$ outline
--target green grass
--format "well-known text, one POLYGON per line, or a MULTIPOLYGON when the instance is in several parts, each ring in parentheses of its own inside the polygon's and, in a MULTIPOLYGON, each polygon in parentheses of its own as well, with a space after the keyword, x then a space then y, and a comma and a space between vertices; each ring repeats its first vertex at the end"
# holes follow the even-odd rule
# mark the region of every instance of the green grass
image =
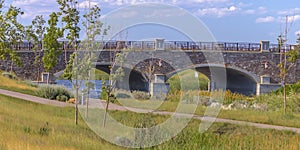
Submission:
POLYGON ((94 133, 83 123, 81 118, 78 126, 74 125, 74 119, 73 121, 74 112, 74 108, 60 108, 33 103, 9 97, 0 95, 0 145, 2 145, 2 149, 76 149, 107 149, 111 148, 115 149, 119 149, 119 148, 105 142, 94 133))
MULTIPOLYGON (((242 109, 240 110, 221 110, 217 117, 220 118, 238 120, 251 122, 268 124, 275 125, 294 127, 296 127, 300 128, 300 113, 298 112, 289 112, 285 115, 282 110, 276 110, 262 111, 250 109, 242 109)), ((170 112, 175 112, 177 107, 178 107, 178 102, 168 101, 145 100, 145 101, 136 100, 128 99, 119 99, 117 103, 128 107, 130 107, 144 109, 148 109, 165 111, 170 112)), ((206 107, 201 105, 197 105, 197 108, 194 114, 201 116, 203 116, 206 110, 206 107)), ((196 106, 193 104, 182 104, 182 107, 181 112, 189 112, 196 106)), ((278 96, 274 96, 270 98, 274 99, 278 101, 281 100, 281 96, 280 95, 278 96), (277 97, 277 99, 273 98, 277 97)), ((290 104, 291 101, 292 100, 288 99, 290 104)), ((290 110, 289 107, 288 110, 290 110)))
POLYGON ((180 72, 172 77, 166 82, 170 83, 170 93, 173 93, 182 89, 185 90, 197 90, 202 89, 200 90, 205 90, 207 89, 209 80, 205 75, 198 72, 198 79, 195 79, 195 71, 193 70, 187 70, 180 72))
MULTIPOLYGON (((31 95, 36 95, 35 93, 37 89, 37 88, 32 86, 27 82, 23 81, 20 79, 10 79, 1 75, 0 74, 0 89, 4 89, 6 90, 18 92, 31 95)), ((0 73, 1 74, 1 70, 0 73)))
MULTIPOLYGON (((124 149, 106 142, 89 129, 80 117, 79 125, 74 125, 74 108, 60 108, 38 104, 0 95, 0 149, 47 149, 79 149, 124 149)), ((150 148, 151 149, 212 149, 299 149, 300 135, 292 132, 280 131, 264 129, 260 129, 252 127, 234 125, 222 123, 214 123, 208 131, 203 133, 198 132, 200 120, 193 120, 186 128, 175 137, 163 144, 150 148)), ((147 114, 140 114, 129 112, 110 111, 109 113, 117 120, 129 126, 135 126, 143 123, 142 127, 161 123, 169 117, 166 116, 147 114)))

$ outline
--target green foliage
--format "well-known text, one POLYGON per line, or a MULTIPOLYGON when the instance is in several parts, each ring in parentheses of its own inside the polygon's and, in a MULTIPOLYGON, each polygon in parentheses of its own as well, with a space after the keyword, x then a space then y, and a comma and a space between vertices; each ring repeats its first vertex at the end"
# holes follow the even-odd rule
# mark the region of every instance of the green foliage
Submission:
POLYGON ((73 44, 75 49, 77 50, 78 47, 77 42, 77 41, 79 37, 80 28, 78 24, 79 24, 79 18, 80 20, 79 13, 79 12, 76 7, 78 3, 78 1, 76 0, 57 0, 57 2, 59 5, 60 12, 59 13, 62 17, 62 22, 66 24, 65 25, 63 28, 63 30, 67 32, 67 36, 65 37, 69 40, 69 44, 73 44))
MULTIPOLYGON (((297 82, 299 83, 286 85, 286 92, 292 94, 296 94, 300 93, 300 81, 297 82)), ((278 95, 279 94, 283 94, 283 87, 282 87, 276 91, 273 92, 273 93, 278 95)))
MULTIPOLYGON (((101 9, 96 5, 95 5, 90 8, 88 12, 82 16, 85 18, 85 21, 83 21, 83 25, 85 28, 87 41, 93 42, 88 44, 96 44, 94 42, 96 37, 102 34, 103 35, 107 35, 107 31, 111 28, 110 27, 106 28, 103 29, 103 24, 100 20, 101 14, 101 9)), ((90 46, 89 46, 89 48, 94 48, 90 46)), ((96 45, 92 45, 94 46, 96 45)))
POLYGON ((7 78, 17 80, 17 77, 14 73, 4 72, 0 74, 2 75, 2 76, 7 78))
POLYGON ((223 103, 223 104, 227 105, 225 104, 230 104, 234 102, 235 101, 240 101, 249 100, 249 97, 245 96, 241 94, 235 93, 233 93, 229 90, 228 89, 225 93, 223 103))
POLYGON ((138 91, 133 91, 132 94, 135 99, 140 100, 149 100, 150 98, 150 94, 148 92, 138 91))
POLYGON ((107 100, 108 96, 107 89, 106 81, 104 80, 102 80, 102 87, 100 97, 100 99, 105 100, 107 100))
POLYGON ((116 98, 119 99, 126 99, 131 98, 131 92, 129 91, 122 90, 118 90, 116 94, 116 98))
POLYGON ((62 37, 63 32, 62 31, 62 30, 57 27, 58 19, 59 16, 56 13, 52 12, 54 13, 50 14, 50 18, 48 21, 49 27, 47 27, 47 34, 45 34, 44 41, 44 54, 42 59, 44 66, 45 69, 48 73, 55 65, 56 67, 58 57, 61 53, 61 50, 59 50, 60 46, 60 44, 58 41, 59 38, 62 37))
POLYGON ((295 63, 297 60, 299 56, 299 52, 298 47, 297 49, 291 50, 287 53, 288 58, 288 62, 295 63))
POLYGON ((22 81, 21 83, 28 86, 36 88, 38 87, 38 84, 37 83, 33 83, 33 82, 29 80, 24 80, 26 81, 22 81))
MULTIPOLYGON (((38 67, 36 68, 40 68, 41 62, 41 52, 43 49, 43 40, 46 29, 45 25, 46 21, 44 19, 42 15, 38 15, 32 20, 32 24, 26 27, 26 37, 27 41, 30 41, 34 46, 33 48, 35 56, 35 59, 34 64, 38 67), (42 45, 41 49, 38 49, 40 44, 41 45, 42 45)), ((39 73, 38 71, 37 73, 39 73)))
POLYGON ((50 131, 52 130, 49 128, 49 124, 47 121, 44 126, 40 128, 38 133, 42 136, 48 136, 50 131))
POLYGON ((75 53, 74 53, 70 55, 70 58, 63 73, 62 77, 63 79, 72 80, 72 71, 75 55, 75 53))
POLYGON ((65 87, 56 85, 40 85, 38 88, 37 92, 36 93, 39 97, 48 98, 46 99, 54 100, 56 99, 60 101, 64 101, 68 100, 71 96, 71 94, 65 87))
MULTIPOLYGON (((268 110, 271 111, 283 111, 283 106, 284 104, 282 102, 283 92, 283 88, 269 94, 266 94, 255 97, 255 102, 268 105, 268 110)), ((287 106, 286 106, 290 112, 300 113, 300 84, 298 83, 293 85, 288 85, 286 86, 287 92, 287 106)))
POLYGON ((6 60, 10 60, 14 63, 21 66, 21 62, 19 57, 16 52, 12 49, 11 45, 16 45, 24 40, 25 34, 24 26, 17 21, 18 16, 23 14, 23 13, 20 8, 15 7, 11 5, 10 5, 8 9, 3 9, 5 1, 1 0, 0 3, 0 59, 6 60))
POLYGON ((173 76, 166 82, 170 83, 170 93, 177 93, 175 92, 182 90, 180 89, 187 90, 197 90, 201 89, 202 90, 206 90, 208 86, 208 82, 209 82, 208 78, 204 75, 198 72, 198 83, 194 81, 197 81, 195 78, 195 71, 191 70, 187 70, 181 72, 176 75, 173 76))

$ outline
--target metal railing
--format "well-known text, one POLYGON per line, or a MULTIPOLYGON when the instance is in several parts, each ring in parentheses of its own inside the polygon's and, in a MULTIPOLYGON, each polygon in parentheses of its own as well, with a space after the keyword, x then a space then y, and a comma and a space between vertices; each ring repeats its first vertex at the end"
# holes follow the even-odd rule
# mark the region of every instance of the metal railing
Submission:
MULTIPOLYGON (((193 51, 202 50, 207 50, 214 51, 212 50, 225 51, 261 51, 261 43, 257 43, 235 42, 201 42, 179 41, 166 41, 163 46, 165 50, 195 50, 193 51)), ((108 42, 96 42, 92 45, 97 45, 97 49, 102 50, 112 50, 116 49, 120 50, 125 49, 130 49, 138 51, 147 50, 156 50, 156 45, 155 41, 110 41, 108 42)), ((34 44, 31 42, 23 42, 16 45, 11 45, 11 48, 18 51, 28 51, 36 49, 41 50, 41 44, 34 44)), ((279 48, 278 44, 269 44, 269 51, 272 52, 288 51, 296 48, 296 45, 286 45, 279 48)), ((74 50, 74 46, 65 41, 59 41, 61 45, 61 50, 74 50)), ((83 43, 78 43, 78 47, 84 49, 85 45, 83 43)))

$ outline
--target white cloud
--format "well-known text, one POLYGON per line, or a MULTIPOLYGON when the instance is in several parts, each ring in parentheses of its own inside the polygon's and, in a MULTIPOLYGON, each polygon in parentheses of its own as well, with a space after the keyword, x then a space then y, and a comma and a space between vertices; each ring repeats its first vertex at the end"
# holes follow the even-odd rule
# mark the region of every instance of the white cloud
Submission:
MULTIPOLYGON (((287 21, 289 22, 287 23, 292 23, 298 20, 300 20, 300 15, 294 15, 292 16, 288 16, 287 21)), ((286 21, 286 17, 278 17, 278 22, 285 23, 286 21)))
POLYGON ((202 4, 216 4, 228 2, 231 0, 184 0, 186 1, 180 0, 103 0, 103 2, 109 5, 115 6, 128 5, 132 5, 144 3, 158 3, 171 4, 180 6, 185 5, 189 6, 195 4, 193 5, 202 4))
POLYGON ((295 34, 296 36, 300 36, 300 30, 298 31, 296 31, 295 34))
POLYGON ((271 16, 269 16, 262 18, 258 18, 256 19, 256 23, 264 23, 271 22, 275 21, 275 18, 271 16))
MULTIPOLYGON (((80 3, 79 3, 78 7, 81 8, 88 8, 89 6, 89 2, 88 1, 84 1, 80 3)), ((95 2, 91 1, 90 4, 91 7, 95 5, 98 5, 98 2, 95 2)))
POLYGON ((183 2, 196 3, 221 3, 228 2, 228 0, 187 0, 183 2))
POLYGON ((12 2, 12 5, 17 6, 31 5, 32 4, 41 3, 41 0, 16 0, 12 2))
POLYGON ((277 13, 280 15, 294 15, 296 13, 300 13, 300 8, 294 8, 292 9, 280 11, 277 13))
POLYGON ((199 9, 196 13, 196 15, 201 16, 205 16, 207 15, 212 16, 221 17, 231 14, 238 12, 241 9, 235 6, 231 6, 229 7, 225 7, 219 8, 213 7, 215 8, 209 8, 199 9))
POLYGON ((264 14, 268 12, 267 8, 263 7, 260 7, 256 9, 249 9, 244 11, 245 14, 264 14))

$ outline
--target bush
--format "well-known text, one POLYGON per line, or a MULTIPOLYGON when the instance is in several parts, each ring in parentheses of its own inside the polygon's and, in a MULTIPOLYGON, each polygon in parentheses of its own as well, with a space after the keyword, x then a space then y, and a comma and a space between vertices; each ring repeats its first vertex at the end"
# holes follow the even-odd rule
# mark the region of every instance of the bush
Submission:
POLYGON ((142 100, 149 100, 150 98, 150 94, 148 92, 138 91, 133 91, 132 94, 135 99, 142 100))
POLYGON ((3 72, 2 75, 3 76, 7 78, 16 80, 17 78, 18 77, 14 74, 7 72, 3 72))
POLYGON ((58 95, 56 98, 56 100, 65 102, 69 100, 69 98, 65 95, 58 95))
MULTIPOLYGON (((300 82, 299 80, 296 84, 292 84, 286 85, 286 93, 289 94, 295 94, 300 93, 300 82)), ((283 90, 284 90, 282 86, 281 88, 274 92, 271 92, 278 95, 279 94, 283 94, 283 90)))
POLYGON ((71 94, 65 87, 56 85, 40 85, 38 88, 38 89, 36 93, 39 97, 48 98, 46 99, 54 100, 56 99, 60 101, 64 101, 68 100, 71 96, 71 94))
POLYGON ((241 94, 235 93, 233 93, 229 90, 228 90, 225 92, 224 99, 223 103, 226 104, 230 104, 234 102, 235 101, 247 100, 250 98, 241 94))
POLYGON ((22 81, 22 83, 28 86, 34 87, 38 87, 38 84, 34 83, 33 82, 29 80, 24 80, 26 81, 22 81))
POLYGON ((131 98, 131 92, 130 91, 122 90, 117 90, 116 94, 116 98, 119 99, 119 98, 122 99, 127 99, 131 98))

